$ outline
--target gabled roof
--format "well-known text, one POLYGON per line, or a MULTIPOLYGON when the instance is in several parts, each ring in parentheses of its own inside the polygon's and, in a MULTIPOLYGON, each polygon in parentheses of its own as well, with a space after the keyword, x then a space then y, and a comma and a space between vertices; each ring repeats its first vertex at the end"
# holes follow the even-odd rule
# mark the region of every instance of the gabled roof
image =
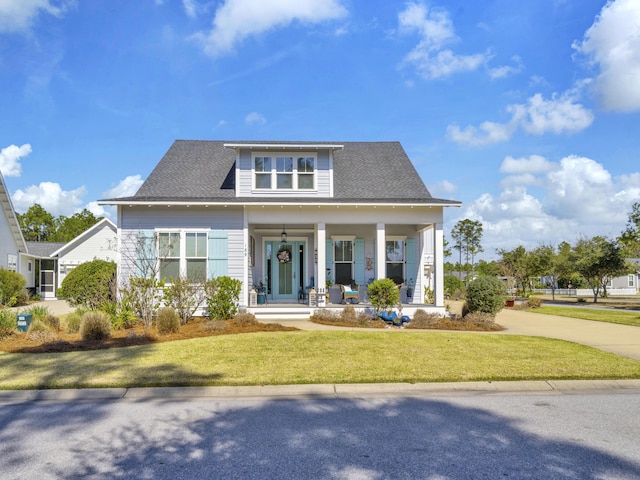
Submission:
POLYGON ((1 172, 0 173, 0 205, 6 217, 14 239, 19 251, 23 253, 27 253, 27 246, 20 228, 10 196, 8 192, 1 172))
POLYGON ((249 202, 276 203, 293 202, 298 203, 388 203, 459 206, 461 202, 433 198, 399 142, 303 142, 269 141, 265 142, 245 141, 202 141, 176 140, 134 196, 100 201, 105 204, 172 202, 208 202, 245 203, 249 202), (275 149, 288 148, 329 149, 333 151, 334 187, 334 196, 330 198, 306 197, 236 197, 235 186, 235 174, 236 148, 244 147, 251 148, 270 147, 275 149))
POLYGON ((29 253, 35 257, 40 258, 47 258, 51 256, 53 252, 54 252, 66 244, 63 242, 44 242, 29 241, 27 244, 29 253))
POLYGON ((82 242, 85 238, 89 237, 93 232, 98 230, 104 226, 108 226, 115 234, 117 230, 116 225, 110 220, 105 217, 98 222, 70 241, 62 244, 59 248, 52 252, 49 256, 53 257, 58 256, 63 252, 77 245, 82 242))

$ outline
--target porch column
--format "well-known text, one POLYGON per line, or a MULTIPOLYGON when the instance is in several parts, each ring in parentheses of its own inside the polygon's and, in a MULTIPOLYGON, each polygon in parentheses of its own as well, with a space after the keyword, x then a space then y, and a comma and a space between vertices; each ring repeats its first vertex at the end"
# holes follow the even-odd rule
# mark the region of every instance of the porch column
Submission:
MULTIPOLYGON (((321 293, 325 292, 326 276, 326 272, 325 268, 326 262, 326 223, 319 223, 315 225, 315 247, 317 251, 317 262, 315 266, 316 270, 315 274, 316 276, 316 282, 315 289, 317 293, 321 293)), ((319 297, 318 303, 320 307, 320 300, 325 297, 319 297)), ((325 305, 323 301, 321 305, 325 305)))
POLYGON ((385 250, 386 244, 385 223, 377 223, 376 242, 376 279, 384 279, 386 276, 386 257, 385 250))
POLYGON ((243 277, 242 281, 243 289, 240 304, 245 307, 249 306, 249 293, 251 289, 249 285, 249 242, 248 219, 247 210, 246 212, 246 205, 243 209, 243 242, 244 246, 243 265, 243 277))
POLYGON ((443 223, 434 223, 434 239, 434 300, 435 306, 442 307, 444 306, 444 281, 443 264, 444 246, 443 223))

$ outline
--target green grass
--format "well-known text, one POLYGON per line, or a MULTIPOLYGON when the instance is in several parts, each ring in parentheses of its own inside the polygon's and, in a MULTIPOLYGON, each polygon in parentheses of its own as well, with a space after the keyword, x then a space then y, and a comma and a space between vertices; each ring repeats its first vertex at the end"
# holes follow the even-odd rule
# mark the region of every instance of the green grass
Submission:
POLYGON ((613 323, 634 326, 640 326, 640 311, 624 311, 607 309, 589 308, 557 307, 558 306, 543 306, 529 311, 535 313, 562 316, 597 321, 613 323))
POLYGON ((259 385, 332 383, 423 382, 479 381, 552 379, 605 379, 640 378, 640 363, 592 348, 568 342, 537 337, 443 332, 321 332, 260 333, 212 337, 109 350, 48 354, 0 353, 0 389, 68 388, 154 386, 259 385))

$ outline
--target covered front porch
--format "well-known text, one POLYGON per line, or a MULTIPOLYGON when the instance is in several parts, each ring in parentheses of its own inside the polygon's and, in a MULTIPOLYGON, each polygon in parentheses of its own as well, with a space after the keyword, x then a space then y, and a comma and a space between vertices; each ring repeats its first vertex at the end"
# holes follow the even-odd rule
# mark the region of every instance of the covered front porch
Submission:
POLYGON ((357 292, 357 309, 367 305, 367 286, 376 279, 392 278, 400 290, 400 300, 404 307, 414 310, 416 306, 431 310, 444 311, 442 256, 443 236, 441 218, 442 209, 403 207, 368 207, 322 206, 272 207, 245 208, 245 257, 241 306, 255 312, 274 312, 276 304, 286 311, 297 309, 308 312, 309 308, 340 308, 343 302, 345 289, 357 292))

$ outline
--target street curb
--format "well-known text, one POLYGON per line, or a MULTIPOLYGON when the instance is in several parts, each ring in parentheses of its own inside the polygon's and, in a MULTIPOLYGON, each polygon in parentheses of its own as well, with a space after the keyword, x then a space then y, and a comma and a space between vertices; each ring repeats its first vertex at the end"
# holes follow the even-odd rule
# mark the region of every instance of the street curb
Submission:
POLYGON ((559 380, 479 382, 418 383, 352 384, 328 384, 264 386, 182 387, 99 388, 81 389, 19 390, 0 390, 0 404, 5 405, 44 402, 71 402, 130 401, 134 402, 149 401, 203 401, 229 399, 266 399, 331 399, 429 397, 489 395, 543 394, 568 395, 573 394, 640 393, 640 378, 629 380, 559 380))

